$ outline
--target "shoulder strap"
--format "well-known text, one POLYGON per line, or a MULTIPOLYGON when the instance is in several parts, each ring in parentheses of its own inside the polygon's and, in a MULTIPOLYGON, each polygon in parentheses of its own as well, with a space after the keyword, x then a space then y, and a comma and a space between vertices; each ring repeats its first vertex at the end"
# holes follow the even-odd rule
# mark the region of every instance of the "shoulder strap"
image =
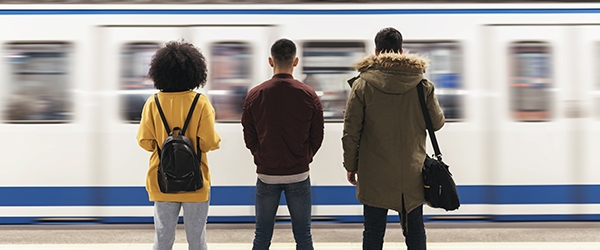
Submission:
POLYGON ((190 108, 186 119, 183 127, 181 131, 181 134, 184 135, 192 116, 194 110, 200 95, 200 93, 196 93, 196 95, 192 103, 190 108))
MULTIPOLYGON (((181 134, 185 134, 184 133, 187 128, 189 121, 190 120, 191 120, 192 115, 198 100, 201 94, 200 93, 196 93, 196 95, 193 101, 187 116, 184 126, 183 131, 182 129, 181 134)), ((199 156, 201 155, 200 144, 200 140, 197 136, 196 141, 196 152, 199 156)))
POLYGON ((154 96, 155 102, 156 104, 160 115, 164 126, 167 132, 167 135, 170 135, 171 133, 171 131, 166 119, 163 111, 159 102, 158 95, 158 93, 155 93, 154 96))
POLYGON ((430 115, 429 114, 426 103, 424 97, 423 82, 422 84, 422 80, 417 86, 418 93, 420 105, 423 115, 425 119, 426 125, 434 150, 436 158, 441 161, 442 154, 441 153, 434 131, 430 115))
MULTIPOLYGON (((200 95, 200 93, 196 93, 196 95, 193 101, 187 116, 183 129, 181 130, 181 134, 184 134, 186 130, 196 105, 200 95)), ((164 126, 167 132, 167 134, 171 134, 171 131, 160 104, 157 93, 155 93, 154 98, 160 115, 164 126)))
MULTIPOLYGON (((200 93, 196 93, 196 95, 192 103, 189 111, 183 128, 180 132, 180 135, 184 135, 186 129, 192 116, 194 110, 200 95, 202 95, 200 93)), ((155 92, 154 98, 162 120, 164 126, 166 130, 168 135, 170 135, 171 131, 169 127, 163 111, 160 105, 158 98, 158 94, 156 93, 155 92)), ((197 153, 200 154, 200 148, 199 146, 200 142, 198 139, 196 144, 197 148, 197 153)), ((160 147, 158 147, 159 153, 159 158, 161 154, 161 152, 160 147)))

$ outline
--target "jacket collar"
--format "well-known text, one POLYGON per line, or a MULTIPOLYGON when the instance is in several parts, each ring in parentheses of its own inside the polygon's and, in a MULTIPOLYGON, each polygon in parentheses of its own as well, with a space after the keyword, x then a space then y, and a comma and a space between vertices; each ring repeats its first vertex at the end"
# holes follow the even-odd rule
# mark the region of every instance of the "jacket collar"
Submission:
MULTIPOLYGON (((413 89, 422 79, 427 66, 428 59, 424 57, 414 54, 384 53, 377 55, 372 55, 365 58, 358 62, 356 69, 360 72, 359 77, 372 86, 385 93, 392 94, 403 94, 413 89)), ((350 79, 349 84, 353 85, 353 79, 350 79)))
POLYGON ((424 72, 427 67, 428 59, 424 57, 417 54, 407 54, 391 53, 383 52, 378 55, 371 55, 364 58, 357 63, 355 68, 360 72, 363 72, 369 69, 402 69, 411 71, 415 71, 424 72))

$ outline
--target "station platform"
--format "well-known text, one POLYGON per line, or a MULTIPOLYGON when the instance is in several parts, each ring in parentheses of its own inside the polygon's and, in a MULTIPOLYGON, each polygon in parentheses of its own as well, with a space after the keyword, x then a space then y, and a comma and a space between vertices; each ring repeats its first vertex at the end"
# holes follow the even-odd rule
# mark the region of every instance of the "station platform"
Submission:
MULTIPOLYGON (((541 243, 531 242, 509 243, 487 242, 489 243, 428 243, 427 248, 433 250, 481 250, 512 249, 545 250, 552 249, 559 250, 595 250, 600 249, 600 244, 596 243, 541 243)), ((35 244, 31 245, 0 245, 0 249, 23 250, 121 250, 148 250, 152 249, 152 244, 74 244, 40 245, 35 244)), ((361 243, 315 243, 313 247, 317 250, 321 249, 326 250, 361 250, 361 243)), ((252 249, 252 244, 236 243, 209 243, 209 250, 245 250, 252 249)), ((270 250, 296 250, 295 245, 292 243, 273 243, 270 250)), ((383 250, 407 250, 406 246, 402 243, 385 243, 383 250)), ((187 244, 181 243, 176 243, 172 250, 187 250, 187 244)))
MULTIPOLYGON (((566 249, 583 250, 600 249, 600 222, 570 222, 504 223, 426 223, 428 242, 428 249, 436 250, 449 249, 481 250, 486 249, 566 249)), ((114 225, 100 224, 98 225, 8 225, 0 226, 0 250, 75 250, 148 250, 152 248, 154 230, 152 224, 128 225, 114 225)), ((315 249, 331 250, 336 249, 361 250, 362 224, 315 224, 312 230, 315 249)), ((251 249, 254 230, 254 224, 207 224, 207 239, 210 250, 234 250, 251 249)), ((293 250, 295 247, 290 224, 276 224, 271 250, 293 250)), ((386 232, 384 250, 397 250, 406 249, 400 226, 396 223, 389 223, 386 232)), ((173 250, 183 250, 187 248, 183 225, 179 225, 173 250)))

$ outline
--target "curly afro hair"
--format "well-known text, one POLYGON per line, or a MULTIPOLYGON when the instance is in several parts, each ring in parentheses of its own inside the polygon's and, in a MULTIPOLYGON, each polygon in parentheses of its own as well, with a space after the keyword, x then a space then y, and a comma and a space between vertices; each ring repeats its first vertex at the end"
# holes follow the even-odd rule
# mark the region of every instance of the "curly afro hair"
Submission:
POLYGON ((151 60, 148 76, 154 83, 154 87, 162 91, 173 92, 191 90, 205 85, 207 78, 207 68, 204 56, 193 44, 180 40, 182 41, 171 41, 166 43, 165 47, 158 50, 151 60))

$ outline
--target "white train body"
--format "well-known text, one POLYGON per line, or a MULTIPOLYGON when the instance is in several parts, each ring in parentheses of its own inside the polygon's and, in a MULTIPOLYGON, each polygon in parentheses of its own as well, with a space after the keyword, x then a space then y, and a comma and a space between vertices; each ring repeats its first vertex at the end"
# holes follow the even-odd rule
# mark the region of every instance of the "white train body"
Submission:
MULTIPOLYGON (((144 189, 149 154, 138 146, 135 137, 139 125, 124 119, 124 95, 151 94, 155 90, 139 87, 142 81, 125 88, 127 56, 167 41, 182 38, 193 43, 205 53, 209 66, 209 82, 200 91, 216 102, 220 96, 239 94, 271 77, 272 73, 267 61, 271 44, 280 37, 290 38, 297 43, 300 62, 293 75, 302 81, 313 73, 330 84, 319 92, 328 103, 324 142, 311 165, 311 180, 314 187, 313 214, 315 220, 345 222, 362 220, 362 207, 355 199, 354 188, 347 181, 342 162, 340 103, 334 92, 346 89, 345 77, 356 75, 350 68, 354 60, 374 52, 374 35, 383 27, 394 26, 403 33, 406 48, 427 53, 433 61, 429 77, 453 77, 443 87, 434 81, 439 99, 450 98, 444 112, 455 112, 437 135, 445 161, 450 165, 463 202, 459 210, 451 212, 425 208, 426 219, 479 219, 496 221, 567 220, 600 220, 600 168, 596 155, 600 145, 600 4, 420 4, 231 5, 0 5, 0 51, 4 59, 0 65, 0 106, 4 118, 0 126, 1 149, 0 166, 0 224, 58 222, 143 223, 152 221, 153 209, 144 189), (28 95, 37 101, 44 96, 61 99, 62 118, 15 118, 8 113, 16 95, 28 95), (215 46, 234 47, 243 51, 229 56, 240 57, 242 77, 217 78, 219 53, 215 46), (21 60, 28 52, 37 53, 36 62, 47 66, 40 71, 32 61, 24 67, 21 60), (38 90, 22 90, 31 84, 38 90), (56 65, 55 71, 48 71, 48 65, 56 65), (335 83, 333 92, 327 90, 335 83)), ((222 139, 221 149, 208 153, 213 187, 209 222, 253 222, 255 169, 251 155, 244 145, 241 124, 235 120, 236 105, 230 98, 216 105, 217 115, 232 112, 215 124, 222 139)), ((289 213, 283 204, 278 213, 284 220, 289 213)))

